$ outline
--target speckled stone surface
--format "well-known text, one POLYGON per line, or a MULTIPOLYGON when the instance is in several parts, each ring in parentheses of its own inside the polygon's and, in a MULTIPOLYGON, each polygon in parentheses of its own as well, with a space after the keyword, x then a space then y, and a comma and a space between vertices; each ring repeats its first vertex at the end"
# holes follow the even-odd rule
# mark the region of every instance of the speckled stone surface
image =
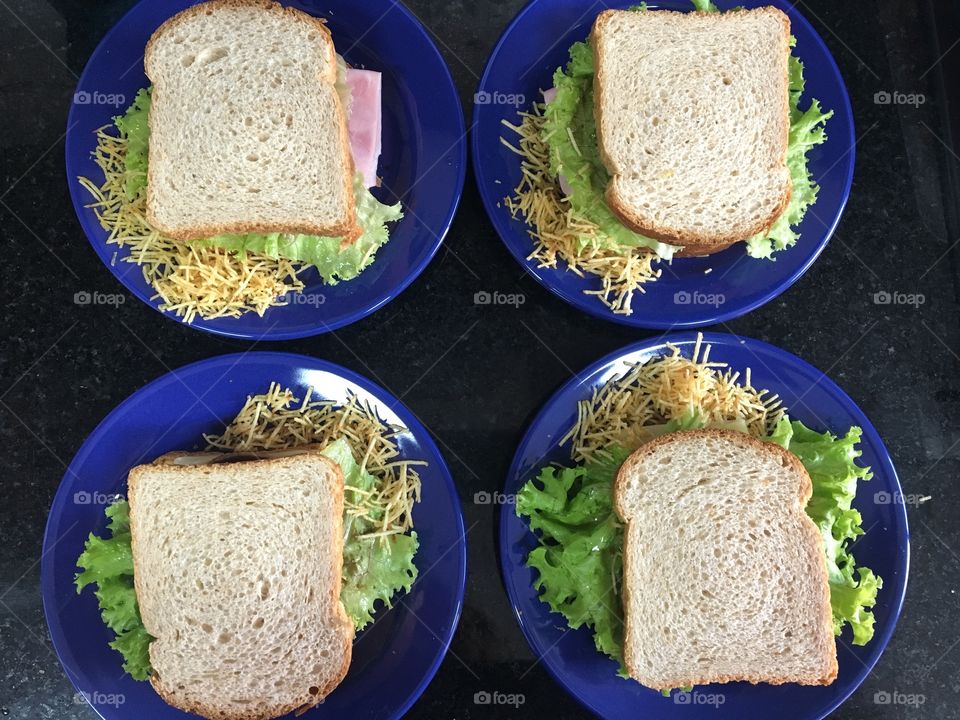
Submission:
MULTIPOLYGON (((957 80, 960 5, 942 0, 882 0, 867 4, 803 0, 798 5, 830 46, 849 86, 858 129, 856 178, 847 210, 832 242, 812 269, 785 296, 724 328, 782 346, 829 373, 872 418, 894 457, 906 493, 930 495, 929 502, 909 509, 913 558, 906 604, 896 635, 874 672, 834 717, 845 719, 960 718, 960 482, 960 299, 958 289, 957 157, 949 147, 959 111, 943 90, 957 80), (875 92, 924 93, 923 106, 877 105, 875 92), (923 293, 921 306, 876 305, 874 292, 923 293), (877 692, 922 694, 921 707, 877 703, 877 692)), ((3 230, 0 295, 4 312, 0 361, 0 635, 0 717, 66 720, 93 718, 89 708, 77 703, 47 638, 39 594, 40 547, 47 511, 65 466, 93 427, 130 393, 173 367, 246 347, 244 343, 218 339, 170 322, 130 296, 121 307, 74 305, 78 291, 122 291, 88 246, 71 209, 63 168, 63 132, 75 80, 98 40, 131 4, 130 0, 4 0, 0 7, 0 217, 3 230)), ((469 177, 460 211, 443 249, 413 286, 374 316, 334 334, 270 347, 319 356, 380 379, 434 430, 459 486, 469 528, 469 570, 465 610, 451 653, 409 718, 589 717, 536 662, 511 614, 498 570, 494 508, 473 504, 474 493, 499 489, 515 446, 534 412, 573 371, 647 333, 602 323, 568 307, 524 275, 496 237, 469 177), (523 307, 475 306, 472 296, 479 290, 524 293, 523 307), (524 694, 521 709, 475 705, 479 690, 524 694)), ((486 56, 522 2, 412 0, 411 6, 436 37, 468 108, 486 56)))

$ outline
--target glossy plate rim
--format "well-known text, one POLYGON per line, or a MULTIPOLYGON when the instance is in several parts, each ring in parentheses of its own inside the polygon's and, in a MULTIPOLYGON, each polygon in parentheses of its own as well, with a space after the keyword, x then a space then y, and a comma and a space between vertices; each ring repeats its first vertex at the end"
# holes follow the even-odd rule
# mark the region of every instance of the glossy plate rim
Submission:
MULTIPOLYGON (((378 384, 349 369, 329 361, 297 353, 274 351, 223 354, 184 365, 167 372, 140 387, 124 399, 105 416, 88 435, 69 464, 51 502, 43 535, 40 578, 40 589, 45 623, 60 666, 77 691, 81 691, 71 668, 64 660, 60 647, 67 644, 53 596, 53 584, 56 570, 50 552, 56 543, 54 517, 59 519, 67 502, 67 481, 113 430, 115 425, 146 396, 165 384, 180 379, 183 375, 226 365, 230 368, 241 364, 248 358, 271 360, 289 367, 329 372, 368 392, 399 416, 416 441, 439 460, 437 469, 456 511, 453 519, 458 538, 457 545, 446 552, 456 552, 459 569, 453 588, 454 610, 450 617, 450 628, 439 640, 439 649, 427 671, 410 691, 402 704, 388 716, 392 720, 399 720, 420 697, 432 681, 448 653, 462 615, 466 586, 467 564, 467 546, 462 504, 455 483, 444 458, 431 435, 410 409, 391 393, 378 384)), ((99 717, 104 718, 97 708, 87 705, 99 717)), ((238 397, 246 391, 237 389, 238 397)), ((217 383, 226 381, 226 375, 217 383)))
MULTIPOLYGON (((78 104, 71 101, 66 124, 64 157, 67 183, 77 222, 81 231, 102 263, 121 286, 155 311, 178 325, 223 337, 237 339, 278 341, 299 339, 331 332, 364 319, 395 299, 421 275, 440 249, 453 223, 460 205, 465 184, 467 167, 466 128, 462 104, 449 67, 426 28, 414 14, 399 0, 386 0, 383 4, 402 13, 417 31, 432 53, 445 78, 444 92, 448 92, 456 110, 453 114, 459 139, 456 146, 458 169, 452 200, 437 233, 421 230, 418 235, 430 240, 424 243, 425 251, 400 282, 385 292, 380 293, 364 307, 328 323, 318 320, 313 326, 299 329, 281 330, 265 326, 261 332, 236 331, 214 325, 200 318, 189 324, 168 311, 160 309, 147 291, 140 287, 128 284, 111 260, 116 248, 105 244, 102 239, 91 237, 82 219, 91 200, 77 181, 74 169, 77 153, 86 151, 78 146, 80 139, 74 129, 78 104)), ((108 29, 86 61, 77 81, 75 94, 88 84, 94 59, 107 53, 124 24, 153 3, 149 0, 139 0, 108 29)))
MULTIPOLYGON (((491 194, 484 170, 483 152, 478 132, 484 105, 474 103, 472 115, 471 152, 475 179, 485 210, 499 237, 515 260, 543 287, 569 305, 594 317, 630 327, 658 330, 684 330, 722 323, 743 316, 770 302, 788 290, 806 273, 826 248, 844 214, 852 188, 856 156, 856 126, 848 89, 835 59, 823 39, 813 26, 793 5, 782 0, 768 0, 789 15, 792 23, 796 20, 802 23, 828 62, 824 69, 830 72, 841 91, 845 115, 850 119, 846 134, 846 149, 840 156, 839 162, 847 158, 847 168, 837 210, 833 218, 822 231, 822 237, 797 269, 758 298, 728 310, 704 311, 703 315, 693 320, 672 321, 654 316, 636 314, 627 316, 614 313, 593 298, 554 281, 542 273, 535 263, 527 259, 530 248, 525 252, 512 240, 517 231, 511 223, 520 222, 507 217, 498 205, 502 199, 491 194)), ((483 91, 508 39, 526 19, 526 15, 539 5, 550 0, 529 0, 510 22, 499 37, 487 61, 476 87, 477 95, 483 91)), ((734 4, 732 0, 719 0, 724 4, 734 4)), ((648 3, 655 9, 658 1, 648 3)))
MULTIPOLYGON (((895 488, 902 493, 902 487, 891 457, 877 430, 848 394, 825 374, 803 359, 774 345, 742 335, 712 332, 682 332, 665 334, 632 343, 605 355, 578 372, 555 391, 530 421, 511 462, 503 489, 505 494, 513 490, 522 476, 522 467, 526 452, 534 436, 533 431, 552 413, 559 397, 575 389, 591 389, 596 386, 589 381, 594 375, 619 362, 625 356, 638 352, 654 352, 664 348, 668 343, 680 346, 692 344, 702 334, 702 343, 717 348, 740 345, 760 350, 806 371, 822 375, 818 383, 846 407, 862 417, 863 437, 879 448, 878 460, 895 488)), ((906 507, 903 503, 896 505, 898 526, 893 529, 897 551, 903 553, 903 573, 897 584, 880 592, 891 592, 891 609, 889 622, 873 639, 875 650, 870 661, 860 668, 856 676, 830 706, 809 720, 823 720, 838 708, 862 685, 886 650, 898 623, 904 604, 910 569, 910 534, 906 507)), ((530 648, 555 682, 591 713, 598 713, 588 699, 567 686, 560 671, 553 666, 546 654, 539 655, 540 640, 525 618, 519 596, 520 589, 511 582, 511 574, 515 567, 509 549, 511 525, 520 521, 530 533, 526 522, 515 517, 512 505, 503 505, 500 510, 498 541, 501 577, 509 599, 512 613, 530 648)), ((562 624, 563 618, 546 608, 562 624)))

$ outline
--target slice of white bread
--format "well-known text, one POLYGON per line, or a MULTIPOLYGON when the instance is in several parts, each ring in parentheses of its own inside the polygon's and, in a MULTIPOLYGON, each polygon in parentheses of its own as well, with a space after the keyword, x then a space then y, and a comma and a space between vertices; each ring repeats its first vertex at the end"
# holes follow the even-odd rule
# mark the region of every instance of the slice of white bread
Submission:
POLYGON ((596 18, 591 37, 596 63, 594 108, 601 156, 612 177, 606 191, 606 203, 625 225, 639 233, 684 247, 683 255, 711 254, 769 228, 786 207, 793 189, 786 163, 789 127, 788 82, 790 23, 786 15, 773 6, 758 9, 717 13, 658 11, 605 11, 596 18))
POLYGON ((624 660, 631 677, 650 688, 661 689, 743 680, 755 683, 830 684, 838 672, 825 554, 819 532, 804 510, 813 490, 810 477, 798 458, 782 448, 732 430, 699 430, 670 433, 641 446, 620 468, 614 491, 615 509, 625 523, 623 601, 625 620, 624 660))
POLYGON ((336 56, 332 37, 324 22, 303 12, 265 0, 212 0, 184 10, 156 29, 145 50, 145 69, 154 86, 151 105, 147 203, 147 221, 166 236, 183 241, 226 233, 287 232, 356 239, 360 233, 353 193, 353 166, 345 115, 336 87, 336 56))
POLYGON ((354 629, 340 601, 342 558, 343 477, 337 465, 315 451, 299 455, 201 465, 178 465, 174 453, 130 471, 128 485, 136 593, 144 626, 155 639, 149 649, 154 674, 150 683, 167 703, 188 712, 223 720, 266 720, 317 704, 341 682, 350 664, 354 629))

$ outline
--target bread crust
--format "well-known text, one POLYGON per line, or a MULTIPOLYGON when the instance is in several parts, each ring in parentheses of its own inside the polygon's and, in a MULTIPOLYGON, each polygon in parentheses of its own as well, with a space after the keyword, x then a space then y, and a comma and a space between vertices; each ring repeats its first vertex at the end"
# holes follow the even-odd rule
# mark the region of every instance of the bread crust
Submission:
MULTIPOLYGON (((759 233, 768 231, 787 208, 793 191, 792 182, 788 180, 784 187, 776 205, 766 218, 756 222, 744 231, 708 235, 661 226, 643 217, 618 193, 611 169, 611 177, 604 194, 607 205, 620 222, 635 232, 659 241, 683 247, 676 255, 680 257, 705 256, 720 252, 759 233)), ((601 158, 608 171, 614 166, 604 146, 602 129, 604 84, 603 57, 603 28, 617 14, 632 11, 618 10, 605 10, 597 16, 590 35, 590 42, 595 56, 594 101, 594 113, 597 130, 597 140, 601 158)), ((779 165, 785 167, 789 140, 789 69, 785 61, 784 90, 782 101, 783 128, 781 134, 782 139, 779 165)), ((786 58, 790 56, 790 18, 777 8, 771 6, 736 12, 768 14, 776 18, 782 25, 786 58)), ((647 11, 681 16, 696 15, 720 21, 726 13, 681 12, 668 10, 647 11)))
MULTIPOLYGON (((803 510, 812 495, 812 481, 809 474, 797 456, 777 444, 763 441, 741 432, 723 429, 682 430, 665 434, 643 444, 629 456, 618 471, 614 484, 614 509, 623 523, 628 526, 631 520, 626 509, 626 484, 634 469, 653 452, 678 440, 719 439, 732 442, 743 448, 776 455, 784 465, 800 475, 801 481, 797 492, 802 514, 801 529, 804 544, 821 559, 822 582, 817 584, 821 591, 816 608, 811 608, 811 612, 817 612, 821 630, 833 640, 833 625, 827 565, 819 529, 803 510)), ((788 683, 807 685, 829 685, 836 680, 838 669, 835 642, 831 642, 821 660, 826 672, 820 676, 800 679, 756 674, 675 677, 667 679, 658 690, 672 688, 739 681, 777 685, 788 683)), ((630 617, 627 610, 630 606, 629 559, 631 555, 628 545, 629 534, 625 528, 623 555, 623 610, 625 627, 624 638, 624 662, 630 676, 640 682, 641 670, 630 662, 632 638, 630 617)))
MULTIPOLYGON (((333 98, 337 113, 343 165, 350 170, 344 179, 348 211, 346 221, 332 225, 322 225, 306 219, 280 224, 251 221, 201 225, 179 228, 165 226, 158 221, 153 211, 154 199, 154 162, 148 162, 147 178, 146 219, 149 224, 165 236, 181 241, 199 240, 223 234, 280 233, 300 234, 342 238, 344 245, 353 244, 364 232, 358 220, 353 189, 353 178, 356 171, 350 144, 346 113, 338 93, 334 93, 333 98)), ((207 0, 184 10, 164 22, 152 35, 145 48, 144 63, 146 75, 153 84, 152 103, 163 102, 163 86, 153 73, 153 50, 156 42, 165 34, 197 15, 230 8, 258 8, 266 12, 277 12, 309 25, 320 33, 329 46, 331 55, 336 55, 332 35, 324 19, 315 17, 295 8, 283 6, 273 0, 207 0)), ((319 76, 320 81, 333 85, 336 80, 335 58, 331 57, 327 65, 330 71, 319 76)), ((152 135, 155 113, 149 113, 148 124, 152 135)))
MULTIPOLYGON (((200 458, 209 456, 213 458, 207 463, 197 463, 183 466, 188 467, 193 467, 206 464, 219 464, 225 461, 232 462, 242 462, 265 461, 286 457, 292 457, 305 454, 321 453, 323 447, 318 444, 309 444, 291 448, 266 451, 229 451, 221 450, 199 451, 174 451, 163 454, 154 460, 150 465, 165 465, 178 464, 174 461, 180 458, 189 457, 200 458)), ((320 454, 326 460, 330 459, 320 454)))
MULTIPOLYGON (((322 687, 318 686, 318 692, 310 703, 281 705, 264 712, 235 713, 218 706, 185 701, 163 686, 163 679, 155 673, 150 677, 150 683, 159 696, 172 707, 213 720, 272 720, 295 711, 304 712, 320 703, 342 682, 350 667, 354 634, 353 624, 339 600, 339 592, 342 582, 342 561, 336 564, 334 581, 330 588, 330 606, 339 609, 339 623, 343 631, 344 651, 341 666, 331 680, 322 687)), ((203 465, 180 466, 170 463, 173 458, 189 455, 205 455, 210 453, 200 452, 182 452, 174 451, 160 456, 152 463, 134 467, 128 474, 128 494, 131 534, 131 544, 134 563, 134 588, 138 596, 141 592, 140 575, 137 568, 138 538, 133 531, 137 510, 137 488, 142 475, 157 465, 165 465, 165 472, 175 471, 190 473, 203 465)), ((340 466, 320 452, 317 445, 304 446, 310 455, 322 461, 334 474, 335 506, 343 507, 345 482, 340 466)), ((267 468, 270 464, 286 458, 270 458, 244 461, 261 468, 267 468)), ((342 537, 342 512, 335 519, 335 537, 342 537)))

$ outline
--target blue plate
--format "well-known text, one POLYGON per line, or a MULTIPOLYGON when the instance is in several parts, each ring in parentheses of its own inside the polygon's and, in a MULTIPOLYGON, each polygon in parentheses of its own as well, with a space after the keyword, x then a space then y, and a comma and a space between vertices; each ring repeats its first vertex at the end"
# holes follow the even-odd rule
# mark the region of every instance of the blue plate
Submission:
MULTIPOLYGON (((819 431, 842 433, 855 424, 863 429, 861 462, 873 468, 874 478, 861 486, 854 506, 862 513, 865 535, 856 542, 855 555, 858 563, 873 569, 884 581, 875 610, 875 636, 866 647, 854 647, 848 630, 838 640, 839 677, 831 686, 725 684, 697 687, 698 696, 708 702, 711 694, 722 694, 724 700, 718 711, 714 704, 680 703, 618 676, 616 663, 598 652, 588 629, 569 631, 564 618, 540 601, 532 585, 536 573, 525 565, 526 556, 537 543, 525 520, 518 519, 511 506, 501 512, 500 541, 502 572, 514 612, 538 660, 580 702, 600 717, 699 720, 769 718, 774 707, 778 720, 818 720, 827 716, 857 689, 870 672, 890 640, 903 603, 909 564, 909 537, 905 505, 889 501, 903 496, 890 456, 873 426, 849 397, 817 369, 789 353, 762 342, 726 334, 706 333, 703 341, 712 345, 710 359, 725 362, 737 371, 752 368, 752 385, 779 394, 791 417, 819 431)), ((570 466, 569 447, 556 445, 576 420, 576 404, 630 364, 667 353, 666 342, 674 343, 688 358, 697 337, 691 332, 635 343, 594 363, 565 385, 548 401, 524 436, 510 468, 504 493, 512 495, 544 465, 553 462, 570 466)))
MULTIPOLYGON (((774 5, 789 15, 797 42, 794 52, 805 65, 806 89, 800 103, 802 108, 814 97, 835 114, 826 124, 828 141, 809 152, 809 169, 821 187, 818 202, 809 209, 799 229, 801 237, 795 246, 776 255, 776 262, 748 258, 742 243, 710 257, 677 259, 672 264, 660 263, 662 278, 645 286, 646 294, 634 294, 632 316, 617 315, 584 290, 599 290, 601 282, 593 276, 579 277, 560 263, 556 269, 541 268, 526 259, 533 247, 524 220, 512 218, 502 201, 520 181, 520 159, 500 142, 501 135, 509 140, 511 131, 500 124, 505 119, 516 123, 518 109, 527 109, 533 100, 541 100, 540 91, 551 87, 554 70, 567 63, 569 46, 586 38, 597 14, 605 7, 587 0, 532 0, 508 26, 491 55, 478 87, 478 97, 489 102, 475 104, 472 154, 478 187, 495 228, 514 257, 542 285, 576 307, 598 317, 637 327, 663 329, 697 327, 729 320, 756 309, 785 291, 806 271, 822 251, 838 223, 849 194, 854 170, 854 125, 849 99, 840 72, 822 39, 789 1, 779 0, 718 0, 720 7, 774 5)), ((652 8, 690 10, 692 4, 685 0, 666 0, 647 4, 652 8)), ((621 0, 608 6, 624 8, 636 4, 635 0, 621 0)))
POLYGON ((312 385, 315 397, 343 401, 350 391, 373 406, 384 420, 404 425, 409 430, 398 437, 402 457, 429 462, 421 471, 422 499, 412 514, 421 545, 415 560, 421 573, 409 593, 399 595, 393 609, 377 611, 374 623, 355 639, 351 667, 343 683, 306 718, 371 717, 400 718, 429 684, 445 655, 459 619, 464 594, 466 555, 463 519, 457 493, 443 459, 426 430, 398 400, 373 383, 337 365, 300 355, 271 353, 222 356, 187 366, 153 381, 127 399, 97 427, 75 456, 54 498, 44 538, 41 573, 44 608, 53 645, 70 680, 103 719, 118 720, 134 717, 155 720, 185 720, 194 717, 166 705, 146 682, 136 682, 122 672, 120 655, 108 647, 112 634, 101 621, 93 592, 89 589, 78 596, 73 583, 76 560, 89 533, 105 531, 104 503, 106 495, 125 492, 128 469, 172 450, 197 448, 203 433, 218 432, 236 415, 248 395, 263 392, 271 380, 293 389, 299 398, 312 385))
MULTIPOLYGON (((332 286, 324 285, 313 269, 303 275, 305 291, 294 304, 268 310, 262 318, 251 312, 237 319, 195 320, 192 326, 214 333, 237 338, 283 340, 303 337, 333 330, 365 317, 393 299, 417 277, 437 251, 451 223, 462 192, 466 163, 466 144, 462 109, 449 70, 425 29, 401 3, 394 0, 310 0, 285 3, 327 20, 337 47, 351 65, 383 73, 383 152, 379 167, 384 187, 374 192, 384 202, 403 202, 405 217, 390 226, 390 240, 378 253, 376 261, 355 279, 332 286)), ((148 85, 142 61, 145 44, 158 25, 195 2, 191 0, 141 1, 108 32, 89 60, 79 81, 68 119, 66 142, 66 173, 75 210, 86 235, 103 262, 128 290, 155 308, 159 305, 136 264, 121 262, 130 252, 105 243, 106 237, 92 210, 85 207, 92 200, 76 179, 81 176, 100 182, 102 174, 90 156, 96 145, 94 131, 125 110, 139 89, 148 85)))

